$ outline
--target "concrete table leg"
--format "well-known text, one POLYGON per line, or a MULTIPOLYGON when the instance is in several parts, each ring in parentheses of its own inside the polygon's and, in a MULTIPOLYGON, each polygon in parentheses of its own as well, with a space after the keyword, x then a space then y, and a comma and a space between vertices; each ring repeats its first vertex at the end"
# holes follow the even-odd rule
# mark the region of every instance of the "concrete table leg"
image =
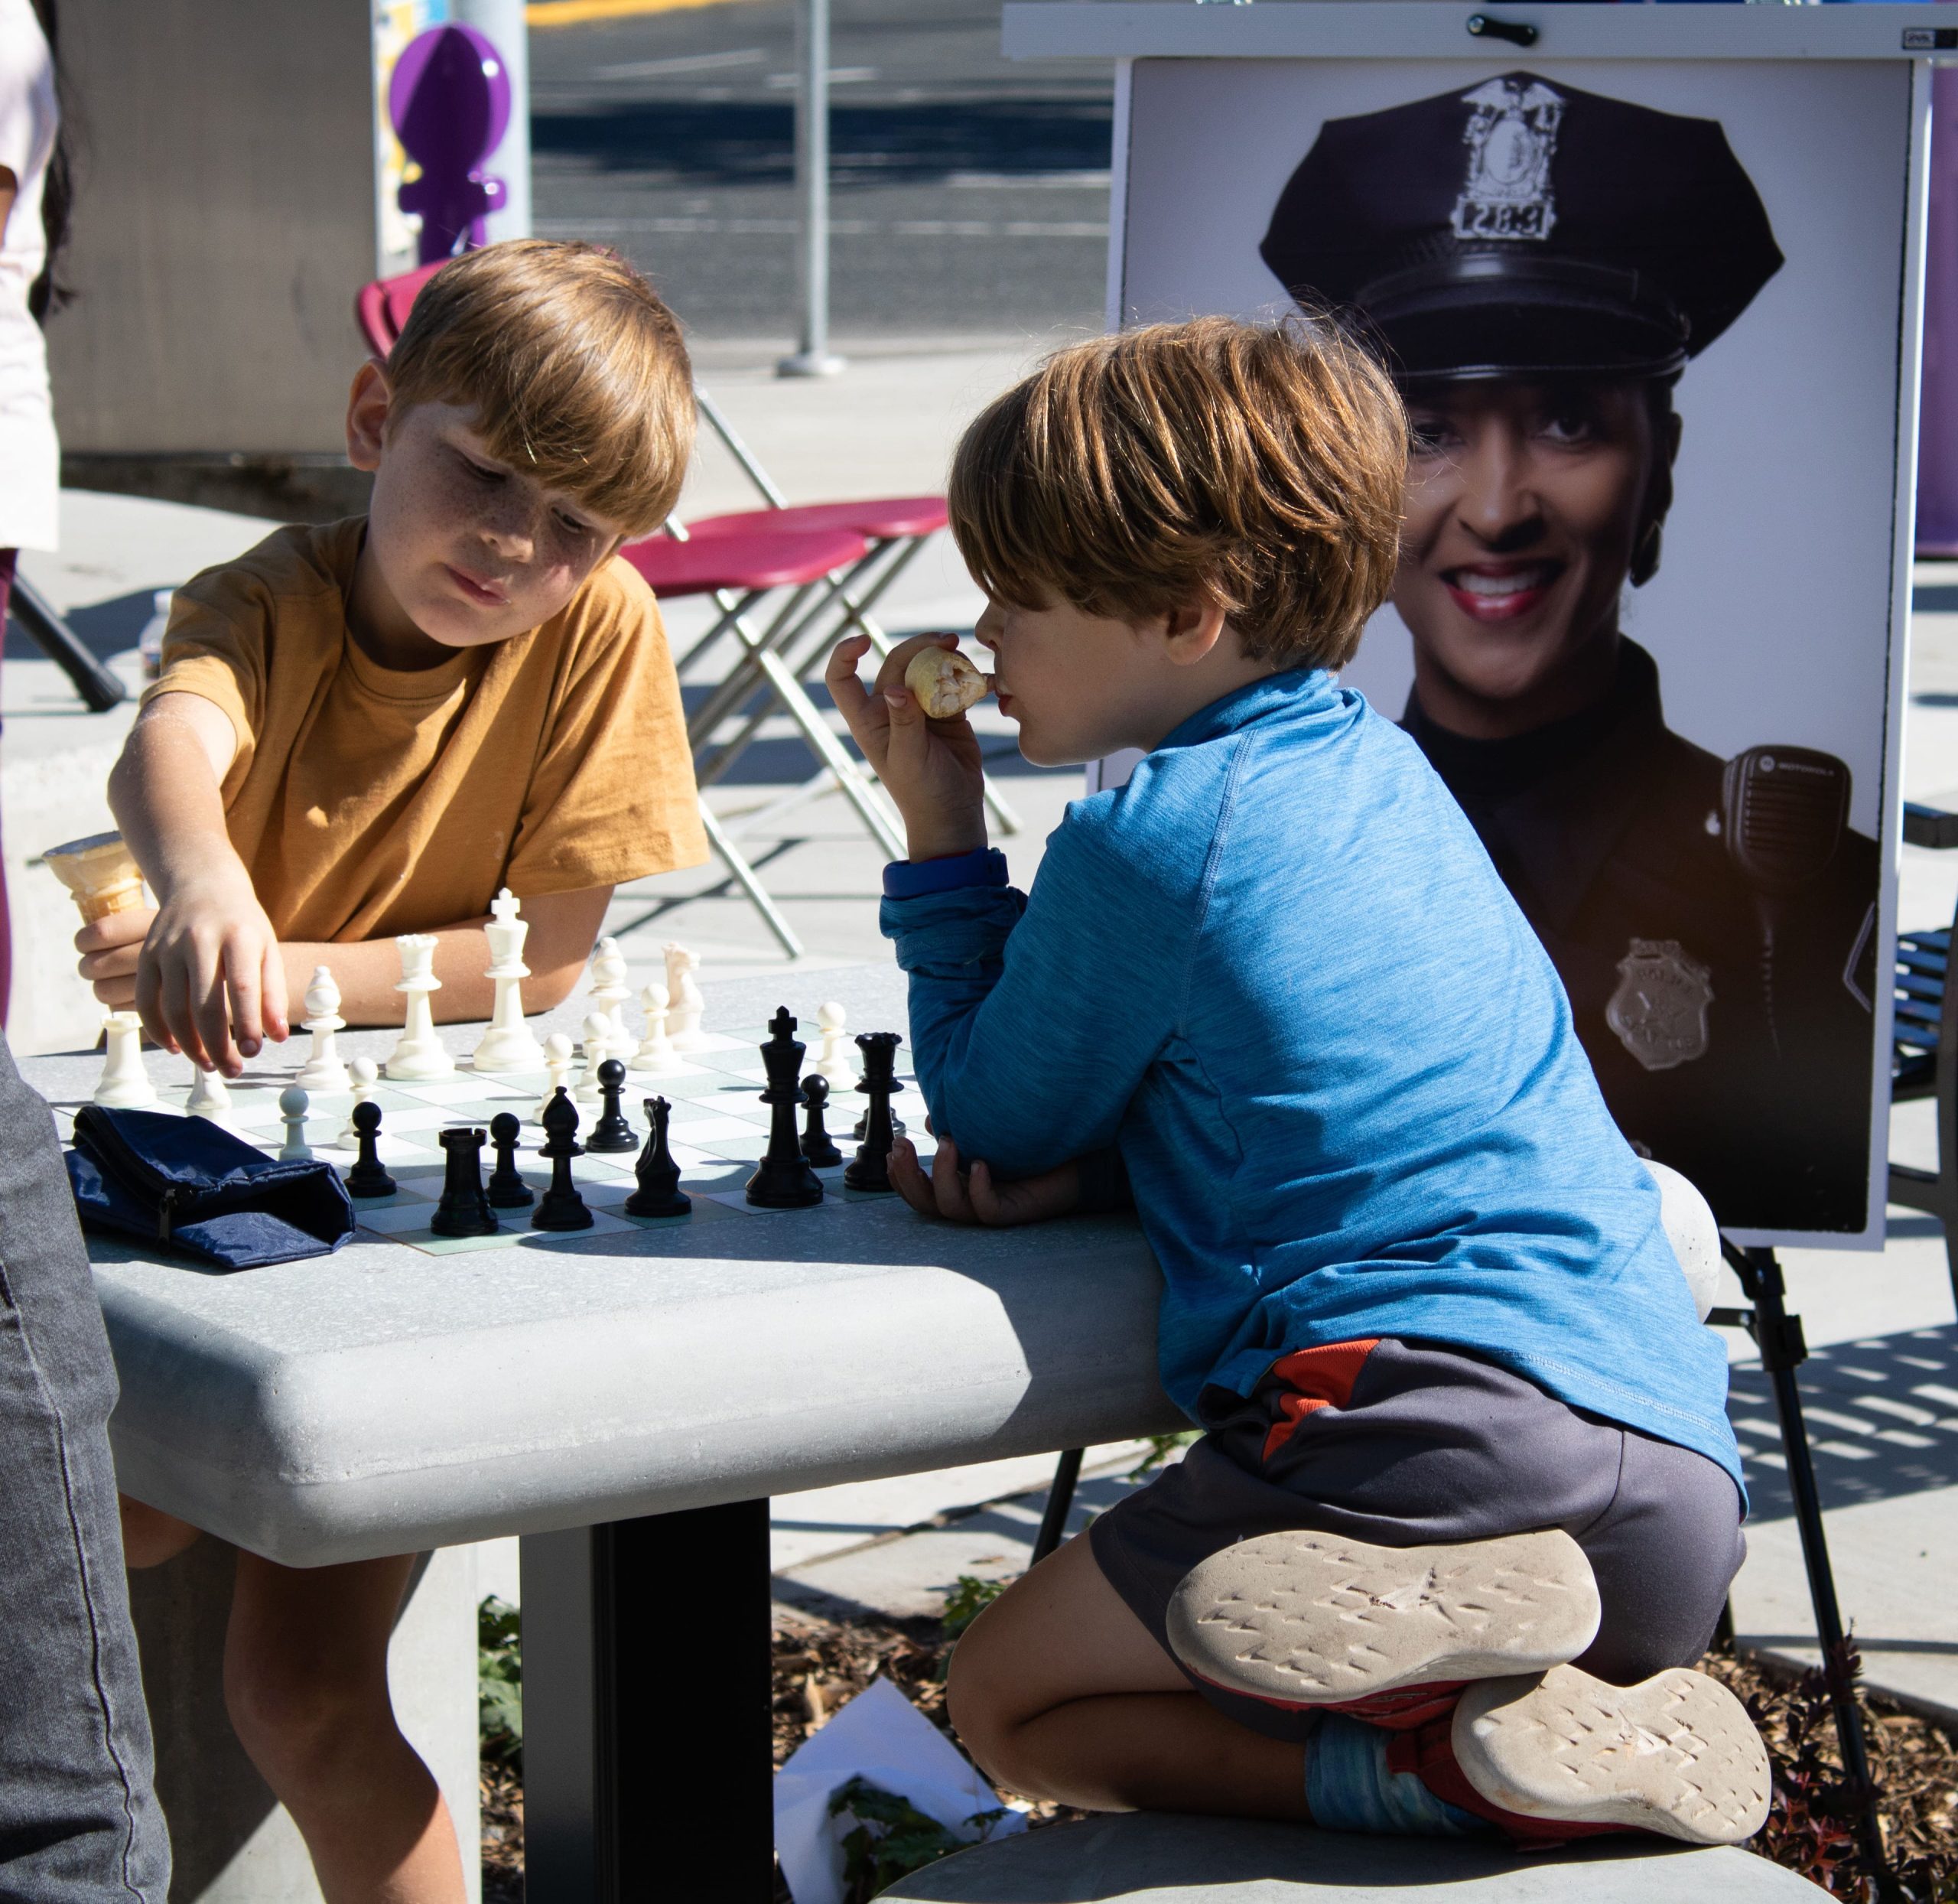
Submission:
POLYGON ((764 1499, 524 1538, 521 1547, 524 1682, 526 1895, 530 1904, 768 1904, 772 1896, 772 1671, 768 1503, 764 1499))

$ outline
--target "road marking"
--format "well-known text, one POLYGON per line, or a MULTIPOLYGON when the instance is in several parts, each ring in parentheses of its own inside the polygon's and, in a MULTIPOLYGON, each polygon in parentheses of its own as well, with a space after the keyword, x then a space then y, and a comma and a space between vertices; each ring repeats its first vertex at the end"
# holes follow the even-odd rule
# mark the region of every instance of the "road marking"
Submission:
POLYGON ((616 19, 716 5, 737 3, 737 0, 530 0, 525 9, 526 24, 532 28, 571 25, 597 21, 616 19))
POLYGON ((1111 173, 1105 170, 1063 171, 1019 174, 993 172, 953 172, 942 181, 948 187, 957 189, 1049 187, 1079 189, 1108 189, 1111 182, 1111 173))
POLYGON ((752 48, 742 50, 627 62, 592 68, 589 77, 601 80, 626 80, 717 70, 759 63, 766 57, 764 48, 752 48))
MULTIPOLYGON (((831 218, 829 228, 834 236, 873 236, 993 237, 1105 240, 1109 234, 1107 223, 1085 221, 877 220, 831 218)), ((538 236, 572 239, 602 233, 668 235, 789 235, 800 229, 795 219, 698 216, 668 216, 630 219, 535 221, 538 236)))
MULTIPOLYGON (((831 83, 851 83, 873 81, 879 76, 880 69, 869 67, 830 68, 828 76, 831 83)), ((792 90, 800 84, 800 75, 794 72, 770 74, 766 83, 769 88, 777 90, 792 90)))

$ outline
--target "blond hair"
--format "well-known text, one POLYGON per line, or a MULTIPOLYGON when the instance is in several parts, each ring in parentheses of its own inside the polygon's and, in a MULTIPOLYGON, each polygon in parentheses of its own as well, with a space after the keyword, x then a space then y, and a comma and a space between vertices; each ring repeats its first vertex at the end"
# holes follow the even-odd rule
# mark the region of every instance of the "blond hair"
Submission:
POLYGON ((1387 373, 1359 344, 1325 320, 1293 316, 1270 326, 1215 317, 1140 327, 1063 349, 978 416, 959 443, 948 489, 951 526, 961 554, 982 587, 994 598, 1031 609, 1060 597, 1084 612, 1140 622, 1197 600, 1221 606, 1249 656, 1290 666, 1340 666, 1351 657, 1366 620, 1386 597, 1396 561, 1407 448, 1405 412, 1387 373))
POLYGON ((473 427, 497 459, 568 495, 633 536, 659 528, 676 502, 692 449, 696 424, 690 363, 677 321, 645 278, 615 253, 590 244, 522 239, 491 245, 447 263, 421 289, 385 363, 389 385, 398 407, 434 401, 473 407, 473 427))

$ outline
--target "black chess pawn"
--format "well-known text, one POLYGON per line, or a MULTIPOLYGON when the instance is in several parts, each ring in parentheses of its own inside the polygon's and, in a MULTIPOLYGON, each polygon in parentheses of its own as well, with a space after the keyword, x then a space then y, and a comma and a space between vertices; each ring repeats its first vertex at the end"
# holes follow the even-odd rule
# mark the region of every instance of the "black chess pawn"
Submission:
POLYGON ((378 1159, 377 1137, 382 1119, 381 1106, 369 1100, 354 1105, 350 1118, 356 1131, 358 1149, 357 1161, 345 1175, 345 1186, 350 1196, 363 1199, 376 1199, 395 1195, 398 1186, 378 1159))
POLYGON ((501 1209, 528 1208, 535 1203, 535 1194, 519 1172, 514 1158, 521 1131, 521 1121, 516 1115, 505 1111, 492 1118, 489 1128, 496 1155, 496 1164, 486 1186, 486 1199, 492 1207, 501 1209))
POLYGON ((445 1128, 438 1132, 438 1141, 446 1155, 444 1187, 429 1228, 437 1235, 457 1237, 494 1235, 499 1226, 485 1195, 481 1173, 481 1154, 486 1133, 480 1127, 460 1126, 445 1128))
POLYGON ((626 1215, 646 1218, 679 1217, 691 1214, 691 1198, 679 1190, 680 1169, 670 1152, 668 1133, 670 1105, 665 1098, 656 1097, 642 1101, 652 1129, 636 1166, 637 1188, 623 1206, 626 1215))
POLYGON ((864 1075, 857 1089, 867 1096, 867 1105, 862 1126, 864 1135, 855 1158, 845 1169, 845 1186, 860 1191, 889 1191, 888 1157, 895 1137, 890 1101, 903 1087, 895 1078, 895 1056, 901 1037, 893 1031, 858 1034, 854 1041, 864 1055, 864 1075))
POLYGON ((584 1152, 574 1139, 579 1121, 578 1111, 564 1086, 558 1085, 540 1118, 547 1135, 538 1154, 552 1162, 552 1180, 531 1217, 531 1226, 543 1230, 573 1231, 591 1227, 594 1219, 573 1183, 571 1161, 584 1152))
POLYGON ((602 1098, 601 1112, 584 1146, 590 1151, 600 1153, 630 1151, 638 1147, 638 1138, 622 1111, 621 1101, 626 1076, 625 1066, 616 1059, 607 1058, 598 1065, 597 1075, 602 1098))
POLYGON ((805 1046, 792 1037, 797 1022, 784 1007, 779 1009, 770 1023, 770 1039, 760 1048, 769 1085, 759 1095, 772 1108, 771 1131, 766 1151, 746 1188, 749 1203, 763 1208, 804 1208, 823 1200, 823 1185, 802 1155, 796 1124, 796 1111, 804 1096, 798 1079, 805 1046))
POLYGON ((813 1073, 802 1086, 807 1114, 800 1147, 804 1158, 815 1169, 831 1168, 842 1162, 842 1154, 827 1131, 824 1120, 829 1095, 828 1081, 821 1072, 813 1073))

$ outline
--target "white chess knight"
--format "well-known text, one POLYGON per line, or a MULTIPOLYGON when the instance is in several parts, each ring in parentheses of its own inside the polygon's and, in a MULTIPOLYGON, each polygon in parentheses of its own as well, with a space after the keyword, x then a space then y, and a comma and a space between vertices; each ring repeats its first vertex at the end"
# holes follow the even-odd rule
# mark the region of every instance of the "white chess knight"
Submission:
POLYGON ((533 1121, 540 1121, 544 1111, 555 1096, 558 1088, 568 1083, 573 1066, 574 1042, 566 1033, 552 1033, 544 1040, 543 1048, 547 1081, 545 1091, 533 1114, 533 1121))
POLYGON ((286 1136, 278 1153, 279 1160, 313 1161, 314 1153, 307 1141, 306 1122, 311 1102, 307 1090, 295 1083, 281 1092, 278 1103, 286 1136))
POLYGON ((392 1079, 423 1080, 449 1076, 455 1069, 454 1060, 436 1036, 430 1001, 431 993, 441 988, 431 968, 437 942, 432 936, 410 934, 397 936, 395 942, 403 975, 395 989, 407 996, 405 1033, 385 1063, 385 1075, 392 1079))
POLYGON ((346 1022, 338 1015, 342 995, 328 966, 317 965, 304 998, 304 1028, 311 1035, 312 1043, 307 1059, 297 1076, 296 1082, 310 1092, 339 1092, 348 1089, 350 1081, 346 1065, 337 1056, 334 1035, 346 1022))
POLYGON ((363 1056, 355 1058, 350 1066, 353 1093, 348 1120, 340 1134, 338 1141, 341 1147, 355 1149, 358 1147, 359 1133, 351 1120, 352 1107, 373 1098, 380 1069, 373 1059, 363 1056))
POLYGON ((673 1050, 681 1052, 701 1049, 705 1043, 701 1025, 705 1002, 694 975, 700 962, 699 955, 675 942, 668 942, 664 948, 669 1004, 669 1033, 673 1050))
POLYGON ((92 1101, 108 1108, 130 1108, 144 1107, 156 1102, 157 1095, 143 1063, 141 1050, 141 1020, 135 1011, 114 1011, 107 1014, 103 1021, 106 1040, 106 1062, 92 1101))
POLYGON ((666 1075, 682 1069, 682 1064, 674 1050, 667 1030, 669 999, 666 988, 654 981, 644 987, 641 996, 647 1020, 646 1036, 629 1059, 629 1069, 633 1072, 646 1075, 666 1075))
POLYGON ((525 1023, 520 982, 531 974, 522 956, 529 924, 519 916, 518 903, 509 888, 501 889, 491 907, 492 920, 483 927, 492 959, 485 975, 495 983, 495 1000, 490 1024, 471 1057, 472 1069, 481 1072, 509 1072, 536 1070, 542 1061, 543 1050, 525 1023))
POLYGON ((223 1074, 194 1066, 193 1082, 184 1106, 187 1116, 204 1118, 209 1121, 228 1126, 231 1102, 223 1074))
POLYGON ((833 1090, 853 1089, 857 1081, 846 1040, 846 1013, 842 1004, 828 1001, 818 1007, 815 1019, 822 1036, 820 1050, 811 1069, 821 1073, 833 1090))
POLYGON ((591 982, 590 993, 595 1013, 605 1017, 610 1028, 607 1043, 615 1046, 630 1040, 623 1018, 623 1005, 633 995, 626 979, 627 965, 615 938, 607 936, 597 939, 590 967, 591 982))

